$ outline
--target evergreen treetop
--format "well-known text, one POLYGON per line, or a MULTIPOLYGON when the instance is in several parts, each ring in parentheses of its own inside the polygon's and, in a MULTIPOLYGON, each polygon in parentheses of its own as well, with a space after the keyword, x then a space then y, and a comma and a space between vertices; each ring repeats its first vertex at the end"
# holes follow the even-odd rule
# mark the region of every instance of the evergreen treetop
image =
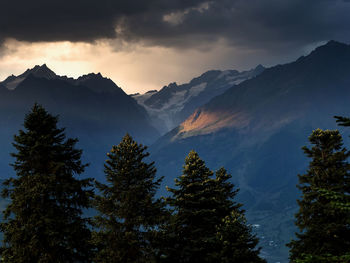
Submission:
POLYGON ((346 199, 345 203, 349 203, 350 199, 350 176, 349 172, 350 166, 347 160, 350 154, 343 146, 341 134, 336 130, 326 130, 316 129, 309 138, 312 148, 303 147, 305 154, 311 159, 307 173, 303 175, 299 175, 299 183, 298 187, 302 193, 302 198, 298 201, 299 207, 299 211, 296 215, 296 224, 301 232, 296 233, 297 239, 292 241, 287 245, 291 248, 290 253, 290 259, 294 262, 322 262, 328 262, 329 258, 340 257, 349 254, 350 240, 349 210, 344 209, 337 205, 340 199, 346 199))
POLYGON ((58 117, 50 115, 42 106, 35 104, 30 113, 26 115, 24 123, 24 130, 20 130, 18 135, 15 135, 13 144, 17 152, 12 154, 15 159, 13 166, 17 176, 4 181, 5 188, 2 193, 3 198, 10 198, 10 203, 4 211, 4 222, 0 224, 1 230, 4 234, 2 249, 2 259, 6 262, 89 262, 90 252, 90 247, 88 242, 90 238, 90 232, 87 226, 88 220, 82 217, 82 209, 89 207, 92 190, 87 189, 90 185, 90 179, 78 180, 74 176, 81 174, 86 166, 81 161, 82 151, 74 147, 78 139, 66 139, 63 129, 57 128, 58 117))
POLYGON ((163 203, 154 197, 161 182, 162 178, 156 179, 156 170, 153 162, 147 163, 144 159, 150 155, 146 151, 147 147, 135 142, 130 135, 126 134, 119 145, 113 146, 111 151, 105 164, 105 171, 107 184, 97 183, 97 188, 101 191, 101 195, 96 196, 95 200, 95 204, 99 214, 95 219, 96 226, 100 229, 94 235, 94 241, 98 245, 97 262, 144 262, 155 256, 151 244, 156 233, 155 229, 162 220, 163 212, 163 203))
POLYGON ((231 175, 227 173, 224 168, 219 169, 214 177, 212 172, 206 166, 195 151, 191 151, 186 158, 183 173, 175 182, 176 188, 167 188, 173 195, 166 199, 167 203, 173 210, 173 214, 165 230, 166 236, 167 247, 164 251, 163 262, 239 262, 241 258, 249 260, 243 262, 265 262, 258 257, 259 249, 255 250, 255 247, 258 241, 251 233, 250 229, 246 224, 244 212, 241 208, 242 205, 233 200, 239 189, 235 190, 233 184, 229 182, 231 175))

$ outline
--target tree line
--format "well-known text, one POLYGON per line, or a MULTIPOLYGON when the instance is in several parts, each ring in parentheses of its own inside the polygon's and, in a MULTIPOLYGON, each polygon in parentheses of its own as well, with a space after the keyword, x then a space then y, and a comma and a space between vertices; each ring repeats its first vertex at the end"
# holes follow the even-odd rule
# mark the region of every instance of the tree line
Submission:
MULTIPOLYGON (((134 141, 127 133, 119 144, 113 146, 104 165, 105 184, 92 179, 78 179, 88 165, 81 161, 82 150, 76 148, 77 139, 66 138, 64 128, 58 128, 58 117, 50 114, 41 105, 35 104, 24 120, 24 129, 14 136, 14 145, 16 152, 12 154, 15 160, 13 166, 17 176, 5 180, 1 197, 9 199, 9 203, 4 211, 0 229, 4 235, 0 252, 2 262, 58 262, 126 262, 184 262, 228 262, 245 263, 266 262, 260 255, 258 241, 245 217, 245 212, 235 198, 239 190, 230 182, 231 176, 223 167, 213 173, 195 151, 191 151, 186 158, 181 176, 176 179, 174 188, 167 187, 168 197, 156 197, 163 178, 157 176, 154 162, 148 162, 147 147, 134 141), (96 216, 86 217, 86 209, 94 209, 96 216)), ((309 139, 312 147, 304 147, 304 152, 311 160, 307 173, 299 176, 299 185, 302 195, 298 202, 300 210, 296 215, 296 224, 300 230, 289 244, 291 262, 300 263, 327 262, 350 262, 350 165, 347 161, 350 154, 343 146, 342 137, 337 130, 318 130, 313 131, 309 139)), ((338 117, 339 124, 350 127, 350 119, 338 117)))

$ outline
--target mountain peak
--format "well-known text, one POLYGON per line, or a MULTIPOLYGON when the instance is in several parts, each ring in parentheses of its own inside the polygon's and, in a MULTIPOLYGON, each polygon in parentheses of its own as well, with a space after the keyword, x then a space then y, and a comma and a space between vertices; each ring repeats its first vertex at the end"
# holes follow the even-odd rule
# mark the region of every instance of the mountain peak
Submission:
POLYGON ((28 69, 23 73, 17 76, 13 75, 10 76, 4 80, 1 84, 10 90, 14 90, 19 84, 29 76, 31 75, 38 78, 55 79, 59 78, 58 77, 53 71, 48 68, 46 64, 42 64, 44 65, 37 65, 30 69, 28 69))
POLYGON ((27 69, 25 72, 17 76, 13 75, 9 76, 2 82, 0 82, 1 86, 13 91, 21 83, 26 79, 31 77, 38 78, 43 78, 49 80, 60 80, 68 82, 74 85, 81 85, 85 86, 90 89, 99 92, 121 92, 121 90, 113 81, 108 78, 103 77, 101 73, 90 73, 82 76, 77 79, 69 78, 65 76, 60 76, 54 73, 46 64, 36 65, 32 68, 27 69))
POLYGON ((106 79, 108 78, 103 77, 101 73, 100 72, 98 73, 89 73, 81 76, 76 80, 79 82, 85 81, 88 80, 106 79))
POLYGON ((264 70, 265 68, 262 64, 258 64, 254 69, 255 70, 264 70))
POLYGON ((325 44, 318 47, 313 51, 312 50, 311 54, 317 53, 321 51, 322 52, 333 51, 337 50, 341 51, 345 49, 349 48, 349 45, 348 45, 344 43, 332 40, 330 41, 329 41, 325 44))
POLYGON ((333 40, 331 40, 327 42, 324 46, 346 46, 346 44, 344 43, 333 40))
POLYGON ((94 91, 99 93, 103 92, 105 93, 118 92, 122 92, 124 93, 121 88, 116 85, 112 80, 106 77, 104 77, 100 72, 98 73, 90 73, 82 76, 78 78, 75 82, 75 84, 81 85, 85 86, 94 91))
POLYGON ((24 77, 28 76, 30 74, 34 75, 36 77, 50 79, 54 79, 58 77, 52 70, 48 68, 46 64, 40 65, 42 66, 37 65, 33 68, 26 71, 23 75, 26 75, 22 77, 24 77))

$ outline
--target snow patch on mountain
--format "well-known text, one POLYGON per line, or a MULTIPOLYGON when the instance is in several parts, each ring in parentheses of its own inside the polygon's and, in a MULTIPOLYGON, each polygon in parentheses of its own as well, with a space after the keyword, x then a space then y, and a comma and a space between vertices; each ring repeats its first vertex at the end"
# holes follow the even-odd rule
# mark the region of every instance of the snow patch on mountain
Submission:
POLYGON ((5 83, 4 84, 5 87, 10 90, 14 90, 25 78, 26 77, 20 77, 16 78, 12 80, 5 83))
POLYGON ((189 97, 199 96, 198 95, 203 91, 204 91, 207 85, 207 83, 205 82, 203 83, 202 83, 193 87, 189 90, 189 94, 190 92, 189 97))
POLYGON ((162 104, 162 107, 158 108, 154 108, 149 106, 145 104, 145 101, 155 94, 149 93, 139 95, 132 96, 140 105, 144 107, 151 117, 155 118, 162 121, 165 126, 165 130, 167 131, 171 129, 177 125, 169 116, 178 112, 182 110, 187 101, 194 97, 199 95, 206 87, 207 83, 202 83, 192 87, 188 90, 175 91, 170 98, 166 103, 162 104))
POLYGON ((164 87, 159 91, 150 93, 131 95, 140 105, 144 107, 153 120, 154 126, 158 128, 161 133, 166 132, 176 127, 191 115, 196 108, 205 104, 212 98, 221 94, 231 87, 260 74, 265 69, 260 65, 251 70, 240 72, 236 70, 224 70, 226 71, 214 70, 208 71, 187 83, 178 85, 174 82, 164 87))
POLYGON ((218 77, 219 79, 225 77, 230 74, 230 70, 226 70, 222 72, 218 77))
POLYGON ((145 104, 145 101, 155 94, 153 93, 147 93, 140 95, 141 94, 135 95, 133 95, 133 98, 141 105, 147 109, 147 111, 150 111, 158 114, 164 111, 171 110, 169 111, 175 112, 179 111, 183 108, 185 103, 190 99, 193 97, 197 96, 206 88, 207 84, 206 82, 205 82, 198 85, 192 87, 188 90, 175 91, 170 98, 166 103, 162 104, 162 107, 158 109, 151 107, 145 104))

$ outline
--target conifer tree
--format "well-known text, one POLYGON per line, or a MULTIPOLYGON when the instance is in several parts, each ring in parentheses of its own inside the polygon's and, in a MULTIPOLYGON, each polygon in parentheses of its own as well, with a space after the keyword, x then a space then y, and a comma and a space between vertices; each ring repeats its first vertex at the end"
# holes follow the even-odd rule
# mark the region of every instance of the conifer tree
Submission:
POLYGON ((234 199, 240 189, 234 190, 234 185, 229 181, 232 177, 224 168, 220 168, 216 173, 216 197, 217 203, 216 208, 218 219, 222 221, 216 224, 216 248, 214 252, 211 256, 211 262, 220 262, 225 263, 244 262, 248 263, 259 262, 264 262, 266 261, 259 257, 260 250, 257 246, 259 241, 257 237, 252 234, 252 229, 247 223, 245 216, 245 212, 242 208, 241 210, 242 204, 235 202, 234 199))
POLYGON ((105 171, 107 184, 97 183, 97 187, 101 191, 101 195, 95 197, 95 205, 99 213, 95 220, 96 227, 98 228, 98 232, 94 233, 94 242, 97 246, 96 262, 107 262, 105 263, 121 262, 125 263, 132 262, 152 262, 157 256, 153 243, 156 233, 156 229, 162 220, 163 212, 163 203, 154 197, 162 179, 156 179, 156 170, 154 166, 154 162, 146 163, 144 159, 150 155, 146 151, 147 147, 137 143, 127 134, 117 146, 113 146, 111 151, 108 155, 108 159, 105 164, 105 171))
POLYGON ((247 225, 247 221, 244 215, 241 211, 232 211, 232 213, 224 218, 221 223, 217 228, 217 241, 219 249, 214 253, 213 262, 232 263, 240 262, 253 263, 262 263, 267 261, 259 257, 260 248, 257 249, 256 247, 258 243, 258 238, 252 234, 251 227, 247 225))
POLYGON ((236 203, 233 199, 239 190, 234 190, 234 185, 228 181, 231 177, 223 168, 216 172, 216 178, 213 178, 213 172, 208 169, 195 151, 191 151, 186 158, 183 173, 175 182, 177 189, 167 188, 173 195, 167 199, 167 202, 173 210, 173 215, 165 229, 166 235, 167 247, 163 250, 164 254, 163 262, 239 262, 237 256, 241 248, 247 249, 242 253, 250 254, 249 261, 245 262, 263 262, 258 256, 259 250, 254 250, 257 240, 250 232, 244 221, 244 211, 240 209, 241 204, 236 203), (229 230, 229 235, 223 233, 229 230), (241 230, 238 232, 234 231, 237 229, 241 230))
POLYGON ((88 221, 82 217, 82 209, 88 207, 92 193, 89 179, 79 180, 74 176, 81 174, 86 166, 81 161, 82 151, 75 148, 78 139, 66 139, 64 129, 57 128, 58 117, 50 115, 42 106, 35 104, 30 113, 26 115, 24 123, 24 130, 20 130, 18 135, 15 135, 13 144, 17 152, 11 155, 17 160, 12 164, 17 176, 4 181, 5 188, 2 193, 3 198, 9 198, 10 202, 4 212, 4 220, 0 226, 4 234, 1 257, 4 262, 28 263, 33 262, 89 262, 90 253, 91 249, 89 245, 90 231, 87 226, 88 221))
POLYGON ((174 196, 167 198, 167 202, 175 211, 167 230, 169 244, 166 253, 166 262, 204 262, 212 250, 215 245, 215 227, 217 223, 215 209, 215 201, 212 197, 216 187, 215 182, 212 178, 213 173, 205 165, 204 161, 201 160, 196 152, 191 151, 186 158, 183 173, 179 178, 174 181, 178 189, 167 188, 174 196))
POLYGON ((324 130, 318 129, 313 132, 309 138, 312 148, 302 147, 305 153, 311 160, 307 173, 303 175, 299 175, 299 183, 298 187, 302 193, 302 198, 298 201, 299 207, 299 211, 296 215, 296 224, 301 232, 295 234, 297 239, 291 241, 288 245, 290 248, 290 258, 292 262, 300 263, 305 262, 350 262, 350 210, 347 206, 350 202, 350 176, 349 172, 350 166, 347 160, 350 154, 343 146, 341 134, 336 130, 324 130))

